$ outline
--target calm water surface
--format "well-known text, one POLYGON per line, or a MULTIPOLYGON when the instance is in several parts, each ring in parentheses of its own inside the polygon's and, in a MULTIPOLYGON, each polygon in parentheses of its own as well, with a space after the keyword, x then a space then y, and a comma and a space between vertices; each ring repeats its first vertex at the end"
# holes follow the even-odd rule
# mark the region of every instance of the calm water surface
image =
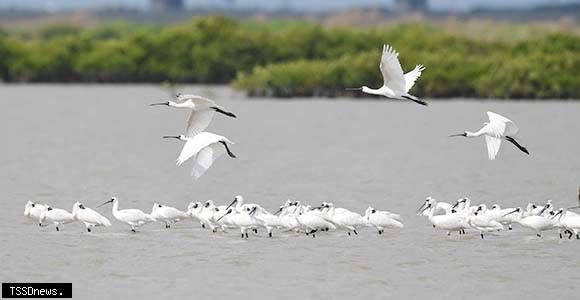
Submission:
MULTIPOLYGON (((413 214, 427 195, 449 202, 468 195, 475 202, 517 207, 551 198, 558 207, 576 205, 580 173, 580 102, 431 101, 429 108, 402 102, 312 99, 273 101, 247 99, 228 88, 192 86, 182 90, 211 96, 240 117, 232 119, 217 114, 208 130, 231 138, 238 159, 221 158, 198 182, 189 177, 189 164, 176 168, 174 162, 183 144, 161 139, 162 135, 182 133, 187 112, 146 105, 167 98, 169 93, 154 86, 17 85, 0 87, 0 129, 3 141, 0 150, 1 227, 0 232, 1 282, 73 282, 74 298, 139 298, 145 299, 198 298, 310 299, 322 297, 372 299, 398 298, 539 299, 578 299, 580 291, 580 241, 559 240, 556 232, 546 233, 541 240, 521 228, 489 235, 482 241, 474 232, 462 238, 433 230, 426 220, 413 214), (70 210, 77 199, 92 208, 116 195, 121 200, 121 208, 138 208, 149 211, 154 201, 185 208, 188 202, 211 200, 227 204, 238 194, 273 211, 288 198, 314 204, 326 201, 361 212, 369 205, 403 214, 406 228, 380 236, 373 230, 362 230, 356 238, 337 232, 312 237, 281 233, 270 239, 261 234, 242 241, 235 230, 227 234, 211 234, 192 222, 183 222, 167 231, 162 224, 149 224, 133 235, 116 220, 113 227, 87 234, 81 224, 67 224, 60 233, 28 222, 22 215, 25 202, 30 199, 70 210), (483 140, 447 139, 448 134, 480 129, 489 109, 514 119, 521 129, 520 141, 533 155, 526 156, 510 145, 504 143, 496 161, 488 161, 483 140)), ((111 219, 110 206, 98 209, 111 219)))

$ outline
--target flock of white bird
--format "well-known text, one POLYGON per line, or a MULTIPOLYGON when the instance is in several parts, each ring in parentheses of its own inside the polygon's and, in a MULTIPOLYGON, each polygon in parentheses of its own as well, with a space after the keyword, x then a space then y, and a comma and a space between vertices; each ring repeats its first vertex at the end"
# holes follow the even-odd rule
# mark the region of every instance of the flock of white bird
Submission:
MULTIPOLYGON (((136 232, 136 228, 148 223, 157 222, 164 223, 166 228, 170 228, 172 224, 184 220, 193 220, 199 222, 202 228, 206 228, 214 232, 225 232, 229 229, 240 229, 241 238, 248 238, 248 231, 253 231, 257 234, 259 230, 265 230, 269 237, 273 237, 273 231, 278 230, 286 232, 304 233, 315 237, 317 232, 343 230, 349 235, 358 234, 357 229, 365 227, 374 227, 380 235, 387 229, 403 228, 402 220, 400 215, 386 211, 379 211, 372 207, 367 208, 364 215, 342 208, 335 207, 333 203, 323 202, 320 206, 314 207, 307 205, 301 205, 299 201, 293 201, 287 200, 276 213, 271 213, 258 204, 250 203, 244 203, 243 196, 236 196, 230 205, 216 206, 212 200, 208 200, 204 203, 198 202, 190 202, 186 211, 154 202, 151 213, 146 213, 138 209, 119 209, 119 201, 115 197, 99 206, 112 203, 112 214, 115 219, 131 227, 131 231, 136 232)), ((42 226, 55 225, 57 231, 61 231, 59 226, 74 222, 82 222, 89 233, 93 227, 106 227, 111 226, 111 222, 98 212, 77 202, 73 206, 72 213, 60 208, 54 208, 48 205, 28 201, 25 206, 24 215, 42 226)))
MULTIPOLYGON (((344 230, 349 234, 357 234, 357 228, 372 226, 381 234, 387 228, 403 228, 399 214, 376 210, 370 206, 362 215, 344 208, 334 207, 333 203, 324 203, 317 207, 301 205, 299 201, 288 201, 273 215, 258 204, 244 204, 242 196, 237 196, 230 205, 216 206, 213 201, 190 203, 186 211, 155 203, 150 214, 137 209, 119 209, 119 202, 115 197, 101 205, 112 203, 112 213, 115 219, 130 226, 133 232, 138 227, 151 222, 164 222, 167 228, 177 221, 191 218, 199 220, 202 226, 215 232, 240 227, 241 237, 248 237, 248 230, 256 231, 263 227, 271 237, 274 229, 301 232, 315 236, 316 232, 334 230, 344 230)), ((480 231, 482 239, 485 232, 502 230, 506 224, 511 230, 511 224, 516 223, 535 230, 539 236, 542 231, 558 228, 578 237, 579 221, 578 215, 564 208, 555 212, 549 204, 540 209, 531 205, 526 212, 519 208, 502 209, 496 204, 489 210, 486 205, 470 206, 469 198, 461 198, 455 205, 439 202, 432 198, 427 198, 419 213, 427 216, 435 228, 463 233, 468 229, 480 231)), ((176 161, 178 166, 191 159, 193 163, 191 174, 195 179, 200 178, 220 156, 226 153, 232 158, 236 158, 230 147, 233 143, 228 138, 205 131, 216 112, 233 118, 237 116, 210 99, 196 95, 177 94, 176 100, 151 104, 152 106, 161 105, 190 111, 184 134, 164 137, 177 139, 185 143, 176 161)), ((413 101, 423 105, 427 103, 410 94, 410 90, 426 68, 419 64, 411 71, 404 74, 398 59, 398 54, 390 45, 384 45, 379 67, 385 84, 377 90, 365 87, 347 89, 395 99, 413 101)), ((84 223, 88 231, 97 226, 112 226, 107 218, 78 202, 74 204, 72 212, 29 201, 26 205, 24 214, 42 225, 53 223, 59 231, 59 226, 76 221, 84 223)), ((492 112, 487 112, 489 120, 479 131, 450 135, 468 137, 485 137, 489 160, 495 160, 503 139, 509 142, 528 155, 529 151, 514 139, 519 128, 510 119, 492 112)))
POLYGON ((543 231, 558 230, 561 239, 565 233, 570 238, 574 235, 580 240, 580 215, 567 209, 580 208, 580 206, 559 209, 555 210, 551 200, 547 201, 545 205, 528 204, 525 210, 520 207, 512 208, 503 208, 499 205, 495 204, 489 208, 484 204, 472 206, 469 198, 465 197, 458 200, 453 204, 438 201, 429 196, 418 210, 416 214, 428 217, 429 221, 435 229, 446 231, 449 236, 453 231, 464 235, 466 230, 476 230, 484 239, 484 233, 500 231, 504 230, 506 226, 511 231, 513 223, 534 231, 539 238, 543 231))

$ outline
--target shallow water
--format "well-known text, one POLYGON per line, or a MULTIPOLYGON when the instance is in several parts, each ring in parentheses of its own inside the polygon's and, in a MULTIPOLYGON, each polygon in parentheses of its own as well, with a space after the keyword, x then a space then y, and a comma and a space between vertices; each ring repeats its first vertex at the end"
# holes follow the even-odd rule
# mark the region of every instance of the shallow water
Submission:
MULTIPOLYGON (((468 195, 474 202, 518 206, 553 199, 557 207, 576 205, 580 174, 580 117, 580 102, 431 101, 428 109, 408 102, 308 99, 273 101, 247 99, 228 88, 193 86, 183 90, 210 96, 238 115, 238 120, 216 115, 208 130, 226 136, 237 143, 231 147, 239 159, 221 158, 198 182, 189 177, 189 164, 177 168, 174 164, 182 143, 160 139, 163 134, 181 134, 187 112, 146 105, 168 97, 168 93, 154 86, 0 85, 0 128, 3 139, 0 158, 2 201, 0 236, 2 264, 0 279, 4 282, 73 282, 73 298, 202 298, 251 297, 256 299, 337 298, 481 298, 578 299, 580 274, 579 241, 560 240, 555 232, 547 232, 541 240, 522 228, 491 234, 482 240, 473 232, 464 237, 433 230, 426 220, 413 214, 425 197, 430 195, 444 202, 468 195), (167 231, 162 224, 149 224, 133 235, 128 228, 113 220, 113 227, 86 233, 80 224, 65 225, 60 233, 49 227, 40 228, 22 217, 24 204, 28 199, 70 209, 77 199, 92 208, 116 195, 122 208, 138 208, 149 211, 154 201, 185 208, 188 202, 212 199, 224 205, 241 193, 247 201, 259 203, 273 211, 288 198, 314 204, 326 201, 361 212, 369 205, 403 214, 405 229, 380 236, 372 229, 362 230, 358 236, 348 237, 342 231, 319 235, 315 238, 278 232, 272 239, 261 234, 242 241, 237 231, 213 235, 192 222, 182 222, 167 231), (481 128, 487 109, 508 116, 520 126, 519 140, 533 155, 527 156, 511 145, 503 144, 496 161, 488 161, 483 140, 448 139, 447 135, 481 128)), ((110 206, 98 209, 111 219, 110 206)))

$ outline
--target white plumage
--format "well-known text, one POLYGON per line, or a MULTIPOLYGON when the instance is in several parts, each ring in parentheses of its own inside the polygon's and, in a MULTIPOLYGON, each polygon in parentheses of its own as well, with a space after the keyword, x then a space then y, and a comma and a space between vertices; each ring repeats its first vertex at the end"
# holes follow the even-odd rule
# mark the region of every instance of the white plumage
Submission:
POLYGON ((529 154, 528 150, 517 142, 514 138, 514 136, 519 130, 515 123, 507 118, 492 112, 487 112, 490 121, 484 125, 478 132, 472 132, 466 131, 461 134, 455 134, 450 136, 476 137, 483 136, 485 137, 488 154, 488 158, 491 160, 495 159, 500 148, 502 139, 506 140, 513 144, 524 153, 529 154))
POLYGON ((50 206, 43 204, 35 203, 31 201, 28 201, 25 206, 24 215, 26 217, 30 219, 35 222, 39 222, 39 221, 41 214, 50 206))
POLYGON ((408 93, 422 73, 426 68, 422 65, 418 65, 411 71, 405 74, 404 74, 398 58, 399 53, 394 50, 390 45, 383 45, 382 55, 379 67, 383 77, 383 86, 378 89, 373 89, 366 86, 363 86, 359 88, 347 88, 347 90, 360 90, 364 93, 383 96, 394 99, 406 100, 410 100, 422 105, 427 105, 427 103, 408 93))
POLYGON ((156 221, 165 223, 165 228, 170 228, 171 223, 175 223, 181 220, 186 219, 189 217, 187 213, 180 210, 174 207, 163 205, 158 203, 154 203, 150 216, 151 215, 156 221))
POLYGON ((56 230, 59 231, 59 225, 63 224, 67 224, 73 222, 74 218, 72 214, 66 210, 57 208, 53 208, 49 206, 46 210, 42 212, 39 221, 39 225, 45 222, 54 224, 56 226, 56 230))
POLYGON ((87 231, 90 232, 92 227, 105 226, 111 226, 111 222, 108 219, 97 212, 91 209, 86 207, 80 202, 76 202, 73 206, 72 213, 74 219, 79 221, 85 224, 87 231))
POLYGON ((129 225, 132 232, 136 232, 135 228, 151 222, 157 221, 151 215, 147 214, 142 211, 138 209, 125 209, 119 210, 119 202, 116 197, 112 197, 112 199, 101 204, 102 205, 109 203, 113 203, 112 212, 113 216, 119 221, 129 225))
POLYGON ((176 162, 178 166, 182 164, 194 156, 191 174, 195 179, 200 178, 212 165, 220 156, 226 153, 233 158, 237 157, 229 150, 228 144, 234 144, 230 140, 222 136, 207 132, 202 132, 191 138, 182 135, 178 136, 166 136, 163 138, 175 138, 186 142, 176 162))
POLYGON ((208 127, 212 120, 216 111, 231 117, 236 118, 234 114, 225 110, 224 108, 216 104, 213 100, 197 95, 188 95, 178 94, 177 97, 178 102, 169 101, 161 103, 155 103, 150 105, 166 105, 170 107, 189 109, 190 111, 185 132, 185 137, 192 137, 204 131, 208 127))

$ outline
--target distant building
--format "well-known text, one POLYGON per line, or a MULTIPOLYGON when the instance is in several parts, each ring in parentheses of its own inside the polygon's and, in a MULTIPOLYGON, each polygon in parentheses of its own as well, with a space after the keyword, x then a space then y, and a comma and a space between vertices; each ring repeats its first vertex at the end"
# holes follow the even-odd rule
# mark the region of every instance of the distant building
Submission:
POLYGON ((183 10, 184 6, 183 0, 151 0, 151 10, 159 12, 178 11, 183 10))
POLYGON ((397 6, 397 10, 409 12, 419 11, 423 12, 428 11, 428 5, 427 0, 395 0, 396 6, 397 6))

